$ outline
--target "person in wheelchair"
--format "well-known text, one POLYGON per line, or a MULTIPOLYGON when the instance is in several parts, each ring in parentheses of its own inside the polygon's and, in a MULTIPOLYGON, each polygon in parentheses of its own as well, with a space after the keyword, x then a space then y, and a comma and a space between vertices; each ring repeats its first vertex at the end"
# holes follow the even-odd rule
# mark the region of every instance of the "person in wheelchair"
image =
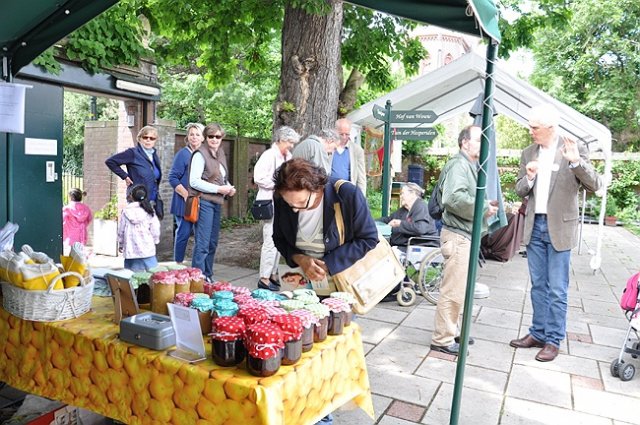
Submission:
MULTIPOLYGON (((379 218, 378 220, 387 224, 392 228, 390 239, 390 244, 405 252, 410 237, 420 237, 432 239, 419 244, 421 245, 438 247, 438 232, 437 232, 434 219, 429 215, 427 204, 423 201, 424 189, 415 183, 409 182, 402 187, 400 194, 400 208, 388 216, 379 218)), ((412 245, 418 243, 412 242, 412 245)))

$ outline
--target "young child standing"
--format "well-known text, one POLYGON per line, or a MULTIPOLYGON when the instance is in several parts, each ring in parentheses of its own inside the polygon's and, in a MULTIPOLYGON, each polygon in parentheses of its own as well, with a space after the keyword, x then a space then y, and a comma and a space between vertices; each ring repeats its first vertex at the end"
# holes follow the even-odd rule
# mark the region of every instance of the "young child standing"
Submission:
POLYGON ((118 231, 118 238, 120 249, 125 258, 124 267, 134 271, 144 271, 157 266, 156 251, 155 245, 159 243, 160 229, 160 223, 150 202, 147 191, 144 185, 138 184, 129 187, 127 193, 128 205, 122 210, 118 231))
POLYGON ((86 246, 87 238, 87 228, 92 220, 92 212, 90 208, 82 202, 83 196, 86 196, 86 192, 81 191, 79 188, 72 188, 69 193, 69 203, 63 207, 62 213, 63 223, 63 244, 66 253, 74 243, 79 242, 86 246))

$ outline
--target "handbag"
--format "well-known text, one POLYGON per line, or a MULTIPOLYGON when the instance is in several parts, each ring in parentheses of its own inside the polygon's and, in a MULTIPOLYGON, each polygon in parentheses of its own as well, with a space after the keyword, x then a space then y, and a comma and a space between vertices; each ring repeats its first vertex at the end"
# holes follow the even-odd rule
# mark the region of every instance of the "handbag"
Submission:
POLYGON ((269 200, 256 200, 254 201, 250 211, 254 219, 259 220, 268 220, 272 219, 274 214, 274 209, 273 202, 270 198, 269 200))
MULTIPOLYGON (((392 250, 385 238, 379 236, 378 244, 352 265, 346 269, 332 276, 333 281, 339 291, 351 293, 356 298, 356 303, 352 305, 353 311, 358 314, 365 314, 381 301, 396 285, 402 281, 405 275, 405 270, 392 250)), ((340 245, 344 244, 344 221, 339 203, 334 203, 336 223, 338 230, 340 245)), ((338 180, 334 185, 337 193, 344 180, 338 180)))
POLYGON ((162 200, 159 196, 155 201, 154 205, 154 209, 157 216, 160 221, 163 220, 164 216, 164 204, 162 200))
POLYGON ((194 223, 198 221, 199 214, 200 194, 196 195, 188 195, 185 205, 185 209, 183 219, 189 222, 194 223))

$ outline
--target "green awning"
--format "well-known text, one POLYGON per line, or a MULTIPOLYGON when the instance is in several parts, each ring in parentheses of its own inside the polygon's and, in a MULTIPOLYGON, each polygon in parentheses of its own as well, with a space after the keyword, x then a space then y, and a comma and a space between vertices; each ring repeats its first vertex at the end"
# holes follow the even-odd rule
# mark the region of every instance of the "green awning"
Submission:
POLYGON ((0 58, 7 58, 10 65, 10 71, 13 76, 24 66, 28 64, 45 50, 73 31, 118 2, 118 0, 2 0, 0 4, 0 58))
POLYGON ((502 40, 498 26, 498 9, 495 4, 494 0, 396 0, 392 1, 374 0, 347 0, 351 3, 413 20, 438 26, 456 31, 490 38, 497 42, 502 40))

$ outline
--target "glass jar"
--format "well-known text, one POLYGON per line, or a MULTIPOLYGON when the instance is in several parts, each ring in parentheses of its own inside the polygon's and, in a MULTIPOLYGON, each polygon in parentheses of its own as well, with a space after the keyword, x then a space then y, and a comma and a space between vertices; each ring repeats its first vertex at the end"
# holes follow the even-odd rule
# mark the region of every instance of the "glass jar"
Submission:
POLYGON ((319 322, 314 327, 314 342, 320 342, 324 341, 327 337, 328 329, 328 322, 329 318, 327 317, 319 318, 319 322))
POLYGON ((243 337, 245 330, 244 322, 241 318, 235 317, 221 317, 212 321, 212 354, 214 362, 219 365, 224 367, 235 366, 242 362, 246 355, 243 337))
POLYGON ((285 342, 284 353, 281 361, 282 365, 292 365, 296 363, 301 357, 302 353, 302 339, 297 339, 285 342))
POLYGON ((282 351, 285 347, 284 340, 284 334, 279 326, 273 323, 267 322, 253 324, 247 327, 245 335, 245 346, 247 350, 247 369, 253 376, 265 377, 274 375, 278 370, 281 364, 282 356, 282 351))
POLYGON ((337 312, 331 311, 329 316, 327 333, 332 336, 339 335, 343 333, 344 324, 346 320, 347 312, 337 312))
POLYGON ((175 284, 165 284, 156 282, 152 282, 151 291, 151 310, 156 313, 164 315, 168 315, 167 303, 172 303, 175 295, 175 284))
POLYGON ((307 352, 311 350, 313 346, 314 338, 314 325, 311 325, 311 326, 303 328, 302 341, 302 350, 303 352, 307 352))
POLYGON ((262 377, 268 377, 273 375, 277 373, 281 365, 281 356, 278 352, 278 354, 272 357, 264 359, 257 358, 250 355, 247 356, 247 369, 249 373, 255 376, 262 377))
POLYGON ((241 338, 229 341, 221 340, 212 338, 212 354, 214 362, 220 366, 226 367, 235 366, 241 363, 244 359, 246 355, 246 350, 244 346, 243 341, 241 338))
POLYGON ((203 335, 207 335, 211 332, 212 326, 212 316, 211 311, 198 311, 198 316, 199 318, 201 331, 203 335))

